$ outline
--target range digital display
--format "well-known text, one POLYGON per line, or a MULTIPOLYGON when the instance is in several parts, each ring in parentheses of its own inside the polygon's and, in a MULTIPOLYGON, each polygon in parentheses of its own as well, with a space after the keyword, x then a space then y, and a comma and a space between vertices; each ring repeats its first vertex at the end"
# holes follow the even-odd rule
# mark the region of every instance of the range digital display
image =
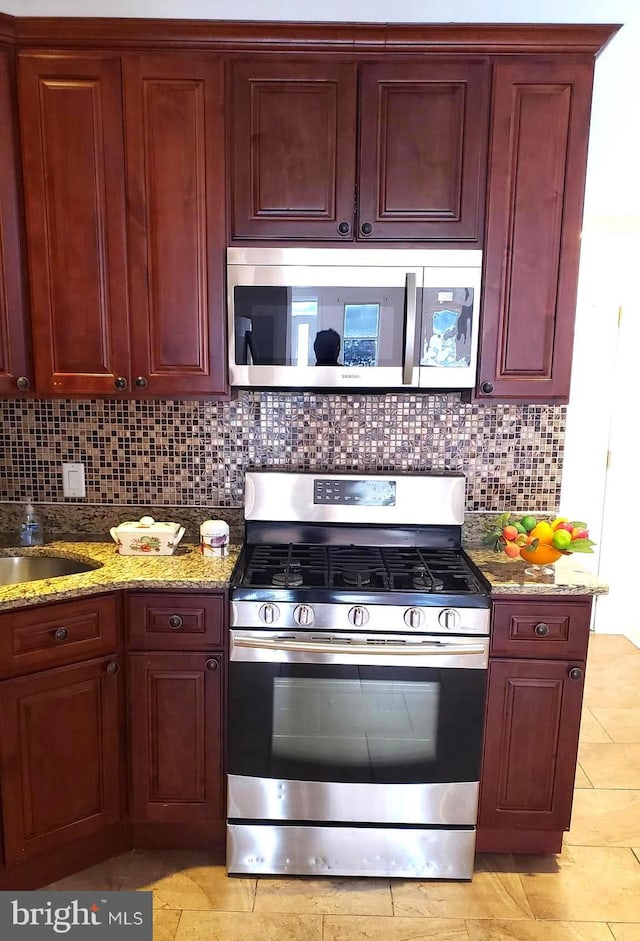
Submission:
POLYGON ((396 482, 388 480, 375 480, 367 479, 357 480, 315 479, 314 484, 314 504, 355 505, 374 507, 396 505, 396 482))

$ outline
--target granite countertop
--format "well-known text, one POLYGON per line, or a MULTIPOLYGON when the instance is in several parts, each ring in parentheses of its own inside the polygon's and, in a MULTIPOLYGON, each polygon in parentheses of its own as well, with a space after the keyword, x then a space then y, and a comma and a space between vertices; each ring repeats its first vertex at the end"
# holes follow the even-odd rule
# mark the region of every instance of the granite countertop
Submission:
MULTIPOLYGON (((120 556, 113 542, 60 540, 51 542, 40 548, 0 548, 0 556, 31 554, 61 556, 97 565, 94 570, 76 575, 68 575, 0 587, 0 611, 27 606, 35 603, 59 601, 114 590, 131 589, 202 590, 227 588, 241 545, 231 544, 228 557, 221 559, 204 558, 196 545, 181 545, 172 557, 120 556)), ((595 595, 608 593, 608 587, 595 576, 583 569, 573 556, 564 557, 555 564, 553 575, 535 578, 525 575, 523 562, 511 560, 488 549, 464 547, 468 556, 475 563, 490 586, 492 595, 519 594, 595 595)))
POLYGON ((562 557, 553 566, 553 574, 534 577, 525 574, 526 564, 520 560, 511 560, 505 555, 486 548, 465 548, 467 555, 475 563, 490 586, 492 595, 516 594, 573 595, 595 595, 608 593, 608 586, 581 566, 577 554, 562 557))
POLYGON ((230 577, 240 549, 240 545, 231 545, 228 556, 223 559, 204 558, 196 545, 181 545, 172 556, 120 556, 114 543, 83 541, 53 541, 39 548, 0 548, 0 557, 15 555, 54 555, 96 564, 96 569, 83 573, 36 580, 13 585, 0 586, 0 611, 27 606, 35 603, 60 601, 113 590, 130 589, 224 589, 228 587, 230 577))

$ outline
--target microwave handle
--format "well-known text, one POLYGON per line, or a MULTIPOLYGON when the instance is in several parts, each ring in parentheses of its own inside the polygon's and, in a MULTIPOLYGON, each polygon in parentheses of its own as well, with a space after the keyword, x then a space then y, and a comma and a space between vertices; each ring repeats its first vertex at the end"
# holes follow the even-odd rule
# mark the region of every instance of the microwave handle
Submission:
POLYGON ((415 272, 406 272, 406 305, 405 342, 403 372, 403 385, 412 385, 413 371, 415 364, 417 316, 417 280, 415 272))

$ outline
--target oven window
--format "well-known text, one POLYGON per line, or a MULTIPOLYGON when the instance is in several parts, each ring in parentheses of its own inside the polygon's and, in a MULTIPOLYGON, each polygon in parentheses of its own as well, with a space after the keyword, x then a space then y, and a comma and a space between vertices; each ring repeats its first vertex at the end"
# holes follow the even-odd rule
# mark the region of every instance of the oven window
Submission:
POLYGON ((486 672, 477 670, 283 664, 234 662, 230 663, 229 772, 236 774, 283 779, 392 783, 412 783, 479 780, 486 672))

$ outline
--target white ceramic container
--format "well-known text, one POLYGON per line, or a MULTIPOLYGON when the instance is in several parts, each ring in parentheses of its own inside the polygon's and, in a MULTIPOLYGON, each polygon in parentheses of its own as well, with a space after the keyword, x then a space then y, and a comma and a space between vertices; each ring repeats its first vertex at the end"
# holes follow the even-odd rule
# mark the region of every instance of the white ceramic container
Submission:
POLYGON ((156 521, 151 517, 146 516, 137 521, 125 521, 118 526, 111 528, 110 533, 118 547, 118 552, 123 555, 140 556, 165 556, 172 555, 185 533, 185 528, 177 523, 156 521))

